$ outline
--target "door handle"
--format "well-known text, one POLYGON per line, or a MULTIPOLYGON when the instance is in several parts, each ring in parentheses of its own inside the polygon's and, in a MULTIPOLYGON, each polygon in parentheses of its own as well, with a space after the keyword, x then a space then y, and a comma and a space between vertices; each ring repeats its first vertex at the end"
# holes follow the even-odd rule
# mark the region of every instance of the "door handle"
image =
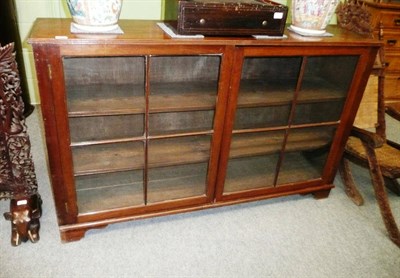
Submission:
POLYGON ((387 45, 390 46, 395 46, 397 44, 397 40, 395 39, 388 39, 387 41, 387 45))

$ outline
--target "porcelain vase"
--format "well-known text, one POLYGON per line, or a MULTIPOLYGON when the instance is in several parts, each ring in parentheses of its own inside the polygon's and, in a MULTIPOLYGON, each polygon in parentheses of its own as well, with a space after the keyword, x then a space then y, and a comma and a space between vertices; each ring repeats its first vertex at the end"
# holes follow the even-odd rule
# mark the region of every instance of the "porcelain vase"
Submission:
POLYGON ((299 33, 310 34, 308 35, 322 34, 326 32, 325 30, 335 12, 336 8, 340 1, 341 0, 292 0, 292 23, 291 28, 299 33))
POLYGON ((102 30, 111 29, 117 26, 122 6, 122 0, 66 0, 70 12, 72 17, 73 22, 80 28, 85 29, 95 29, 102 30))

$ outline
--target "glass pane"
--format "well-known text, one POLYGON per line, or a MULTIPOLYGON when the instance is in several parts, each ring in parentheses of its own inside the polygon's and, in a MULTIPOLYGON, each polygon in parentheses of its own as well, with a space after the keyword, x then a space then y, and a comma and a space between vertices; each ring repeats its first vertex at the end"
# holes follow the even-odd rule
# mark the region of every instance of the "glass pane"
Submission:
POLYGON ((301 57, 269 57, 265 58, 261 57, 247 57, 244 61, 238 99, 238 107, 274 105, 289 105, 293 98, 302 59, 301 57))
POLYGON ((296 83, 296 80, 282 81, 278 80, 274 80, 270 81, 267 78, 262 80, 242 80, 240 85, 240 89, 238 97, 238 107, 253 107, 270 105, 289 105, 292 100, 293 100, 296 83))
POLYGON ((298 99, 299 103, 296 108, 295 118, 293 123, 296 124, 336 121, 339 121, 343 106, 345 102, 348 90, 351 84, 353 78, 353 74, 358 61, 358 56, 319 56, 315 57, 308 57, 304 77, 298 99))
POLYGON ((195 56, 154 56, 150 57, 150 64, 149 79, 150 83, 149 108, 149 133, 150 139, 148 143, 148 202, 151 203, 205 195, 207 182, 208 163, 210 156, 211 135, 174 137, 172 138, 154 139, 150 136, 177 135, 187 135, 192 132, 213 132, 214 113, 217 97, 221 56, 197 55, 195 56))
POLYGON ((144 205, 143 184, 143 170, 138 171, 132 171, 120 172, 96 175, 80 176, 75 178, 75 182, 77 191, 78 207, 80 213, 92 212, 104 210, 131 206, 144 205))
POLYGON ((281 130, 279 131, 259 133, 238 134, 234 134, 232 138, 230 156, 228 163, 227 173, 224 188, 224 192, 231 192, 273 186, 276 173, 276 169, 279 157, 283 145, 285 130, 281 130))
MULTIPOLYGON (((242 82, 248 80, 259 81, 254 84, 263 84, 267 88, 270 86, 278 88, 294 91, 296 84, 302 60, 302 57, 246 57, 244 61, 242 72, 242 82)), ((269 92, 272 90, 263 90, 269 92)))
POLYGON ((314 103, 300 104, 296 105, 295 116, 292 124, 320 123, 323 122, 336 122, 340 120, 341 113, 344 105, 345 99, 343 98, 337 101, 321 102, 314 103))
POLYGON ((208 162, 210 155, 211 136, 206 135, 202 136, 195 136, 171 138, 166 139, 150 140, 148 152, 148 161, 149 167, 161 167, 193 163, 202 162, 208 162))
POLYGON ((282 184, 300 181, 306 181, 312 179, 320 178, 321 176, 334 134, 335 127, 331 126, 326 127, 319 127, 307 128, 291 129, 289 133, 282 165, 279 172, 277 184, 282 184))
POLYGON ((148 173, 148 202, 155 202, 204 195, 207 182, 208 163, 210 158, 210 150, 211 136, 206 135, 204 136, 194 136, 152 140, 149 143, 149 155, 148 162, 149 166, 148 173))
POLYGON ((150 93, 149 106, 150 112, 201 110, 215 109, 216 97, 218 89, 219 73, 221 58, 220 56, 214 56, 199 55, 197 56, 177 56, 169 57, 159 56, 150 58, 150 93))
POLYGON ((196 164, 192 164, 169 167, 155 168, 148 169, 148 202, 151 203, 171 200, 190 197, 201 196, 205 195, 206 191, 208 163, 200 163, 196 164))
POLYGON ((143 113, 145 108, 144 93, 145 76, 144 73, 144 57, 65 57, 63 61, 68 110, 70 115, 75 115, 125 113, 143 113))
POLYGON ((69 121, 70 134, 72 142, 86 141, 99 140, 120 139, 138 136, 143 136, 144 132, 144 114, 139 114, 137 115, 129 115, 107 116, 85 117, 70 118, 69 121))
MULTIPOLYGON (((302 91, 313 91, 313 90, 322 94, 330 94, 337 97, 345 97, 352 81, 354 72, 358 62, 358 56, 318 56, 314 57, 308 57, 305 74, 303 79, 302 86, 302 91)), ((306 93, 304 93, 304 98, 306 97, 306 93)))
POLYGON ((213 129, 214 110, 210 110, 208 111, 200 111, 180 112, 162 113, 150 114, 149 119, 149 131, 150 135, 160 135, 182 133, 188 132, 205 131, 209 131, 213 129))
POLYGON ((271 187, 274 187, 274 182, 276 170, 276 165, 279 158, 279 154, 270 154, 261 156, 230 159, 228 163, 227 174, 224 186, 224 193, 234 192, 252 189, 271 187))
POLYGON ((72 149, 74 173, 80 175, 84 174, 97 173, 134 169, 144 169, 144 151, 143 142, 127 142, 125 143, 101 144, 97 145, 74 147, 72 149))
POLYGON ((246 57, 243 65, 238 98, 238 107, 235 117, 234 129, 243 129, 262 128, 282 126, 287 126, 291 104, 293 99, 302 58, 300 57, 246 57))
POLYGON ((261 155, 280 152, 283 146, 285 130, 280 130, 279 131, 254 133, 236 134, 232 135, 231 149, 229 155, 230 158, 235 158, 245 156, 252 156, 261 155))
POLYGON ((194 56, 153 56, 150 60, 150 79, 154 82, 176 82, 199 81, 217 81, 219 77, 219 70, 221 57, 216 55, 198 55, 194 56))
POLYGON ((271 106, 267 107, 245 108, 239 108, 236 112, 234 125, 234 129, 241 129, 264 128, 270 127, 287 126, 290 112, 290 105, 285 105, 283 106, 271 106))

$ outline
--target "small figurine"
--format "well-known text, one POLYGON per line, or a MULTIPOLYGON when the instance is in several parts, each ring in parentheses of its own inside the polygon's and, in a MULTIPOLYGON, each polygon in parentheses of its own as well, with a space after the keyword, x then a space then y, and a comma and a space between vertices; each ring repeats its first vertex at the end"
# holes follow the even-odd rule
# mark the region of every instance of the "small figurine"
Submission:
POLYGON ((40 224, 39 219, 41 216, 41 207, 42 201, 39 195, 36 194, 29 197, 18 198, 16 199, 11 199, 10 204, 10 212, 4 213, 4 217, 11 222, 11 243, 13 246, 17 246, 21 244, 21 242, 25 242, 29 239, 33 244, 39 240, 39 234, 40 224))

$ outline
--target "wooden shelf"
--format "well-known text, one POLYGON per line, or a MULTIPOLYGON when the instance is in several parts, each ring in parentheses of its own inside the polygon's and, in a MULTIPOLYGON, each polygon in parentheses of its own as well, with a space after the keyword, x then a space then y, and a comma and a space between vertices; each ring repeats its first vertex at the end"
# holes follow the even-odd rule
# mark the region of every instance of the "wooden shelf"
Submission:
MULTIPOLYGON (((143 85, 126 84, 122 85, 110 84, 98 84, 94 85, 71 86, 67 88, 69 117, 111 115, 145 113, 145 103, 144 90, 143 85)), ((205 82, 185 82, 163 83, 150 84, 149 113, 182 111, 203 110, 214 109, 216 104, 217 88, 216 82, 203 81, 205 82)))
MULTIPOLYGON (((144 205, 143 174, 142 170, 129 171, 77 177, 76 181, 79 211, 82 213, 101 211, 118 208, 144 205)), ((201 163, 170 167, 151 169, 148 176, 147 203, 154 203, 198 196, 205 196, 208 163, 201 163)))
POLYGON ((317 179, 322 177, 322 172, 326 162, 325 160, 328 150, 327 148, 326 150, 319 153, 315 153, 311 155, 303 152, 295 152, 287 153, 284 158, 283 163, 280 169, 277 182, 277 186, 296 182, 317 179))
MULTIPOLYGON (((238 107, 250 107, 284 105, 290 104, 293 100, 295 91, 295 87, 293 86, 291 81, 283 82, 269 82, 257 80, 242 80, 238 100, 238 107)), ((337 101, 345 98, 347 91, 339 89, 335 86, 321 79, 318 79, 305 82, 303 88, 300 92, 298 101, 301 103, 326 102, 333 101, 337 101)))
POLYGON ((129 184, 111 184, 107 187, 88 190, 77 190, 77 196, 78 206, 80 213, 84 213, 108 210, 117 208, 137 206, 144 205, 144 201, 143 188, 142 184, 138 183, 131 183, 129 184))
POLYGON ((143 170, 138 170, 136 171, 129 171, 87 176, 76 177, 76 185, 78 200, 78 204, 80 212, 84 213, 129 206, 144 205, 143 182, 143 170))
MULTIPOLYGON (((72 148, 74 167, 75 176, 95 174, 137 169, 144 169, 145 161, 145 155, 143 142, 126 142, 124 143, 115 143, 76 147, 72 148)), ((211 136, 207 135, 201 136, 194 136, 154 140, 150 140, 148 152, 148 168, 188 164, 208 161, 210 157, 210 144, 211 136)))
POLYGON ((113 143, 79 147, 72 147, 74 173, 78 176, 82 175, 106 173, 144 168, 144 149, 143 142, 126 142, 124 143, 113 143))
POLYGON ((88 116, 131 114, 144 113, 145 111, 144 85, 130 84, 116 85, 118 84, 98 84, 94 85, 81 85, 69 86, 66 88, 68 112, 69 117, 88 116))
POLYGON ((205 110, 214 109, 216 104, 218 85, 216 81, 190 81, 188 82, 152 83, 150 86, 149 109, 151 113, 164 112, 168 112, 200 110, 205 110))
MULTIPOLYGON (((260 133, 254 133, 238 134, 233 136, 231 145, 230 158, 234 158, 250 156, 256 156, 277 153, 281 152, 283 150, 284 130, 279 131, 260 133)), ((289 140, 285 147, 285 151, 288 152, 305 151, 319 149, 324 147, 330 144, 332 139, 332 133, 327 131, 321 130, 318 131, 306 129, 299 129, 294 131, 292 130, 289 136, 289 140)))
POLYGON ((320 127, 304 128, 292 129, 290 130, 288 140, 285 149, 286 152, 306 151, 310 151, 320 149, 328 146, 332 143, 334 133, 333 130, 336 126, 328 126, 324 127, 320 127))
MULTIPOLYGON (((145 204, 143 172, 141 169, 134 171, 128 171, 76 177, 76 181, 79 211, 82 213, 101 211, 111 209, 144 205, 145 204)), ((205 196, 206 186, 206 180, 208 167, 208 163, 202 163, 200 164, 191 164, 179 166, 150 169, 148 177, 147 203, 154 203, 199 196, 205 196)))
MULTIPOLYGON (((145 113, 145 106, 144 89, 139 85, 126 84, 122 85, 100 84, 96 85, 74 86, 67 90, 69 114, 70 117, 86 116, 145 113), (132 92, 139 92, 142 94, 136 95, 132 92)), ((214 109, 216 104, 217 86, 214 82, 188 82, 156 83, 150 85, 149 109, 149 113, 205 110, 214 109)), ((290 82, 286 83, 267 83, 262 81, 252 80, 243 80, 238 99, 238 107, 249 107, 283 105, 291 103, 294 96, 294 88, 290 86, 290 82)), ((345 94, 340 90, 328 83, 315 82, 307 82, 306 89, 301 91, 299 98, 300 103, 306 103, 336 101, 344 98, 345 94)))
POLYGON ((276 105, 281 105, 290 103, 292 100, 294 95, 295 87, 289 85, 292 82, 277 82, 273 83, 260 80, 242 80, 240 85, 240 89, 238 99, 238 107, 246 107, 276 105))
POLYGON ((278 155, 266 155, 254 157, 238 158, 229 160, 227 174, 224 186, 224 193, 228 193, 244 191, 254 189, 267 188, 271 188, 295 182, 311 180, 321 178, 323 167, 325 164, 324 158, 326 157, 323 155, 314 160, 310 160, 302 152, 297 152, 286 155, 282 166, 279 170, 278 180, 276 185, 274 185, 274 181, 277 169, 278 155))
POLYGON ((301 103, 319 103, 340 101, 344 100, 347 96, 347 88, 342 88, 338 85, 336 85, 321 79, 316 79, 312 80, 307 80, 303 82, 302 88, 299 95, 298 101, 301 103))
POLYGON ((195 136, 176 138, 153 140, 149 141, 149 151, 148 166, 149 168, 179 165, 190 164, 202 162, 208 162, 210 155, 211 136, 207 135, 202 136, 195 136))

